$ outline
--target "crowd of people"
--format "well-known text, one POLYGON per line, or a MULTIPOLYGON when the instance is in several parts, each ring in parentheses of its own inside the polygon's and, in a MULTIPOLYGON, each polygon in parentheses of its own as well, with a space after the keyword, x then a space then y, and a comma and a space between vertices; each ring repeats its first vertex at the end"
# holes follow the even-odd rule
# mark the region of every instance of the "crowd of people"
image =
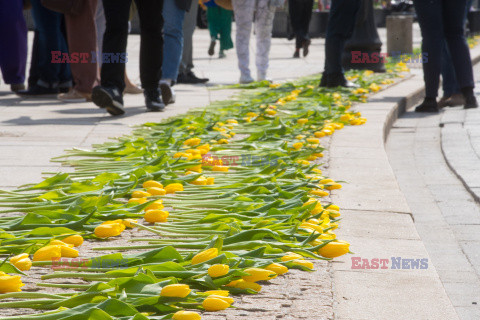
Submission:
MULTIPOLYGON (((123 94, 143 94, 147 111, 162 111, 167 105, 175 102, 174 84, 179 83, 195 84, 209 82, 208 78, 198 78, 193 71, 193 39, 199 5, 206 9, 211 40, 208 50, 210 56, 214 56, 217 39, 219 43, 218 58, 224 58, 227 50, 234 47, 231 34, 233 17, 236 24, 235 44, 241 83, 267 80, 273 21, 276 9, 285 5, 286 0, 20 0, 0 0, 0 29, 9 31, 0 34, 0 66, 4 80, 17 95, 30 97, 52 95, 65 102, 78 102, 91 101, 100 108, 104 108, 112 115, 125 114, 123 94), (131 27, 130 21, 137 13, 140 21, 140 73, 141 89, 131 82, 124 66, 128 62, 127 40, 131 27), (34 23, 34 36, 27 88, 25 87, 27 58, 27 29, 22 10, 30 8, 34 23), (256 38, 255 79, 250 68, 250 40, 253 26, 256 38)), ((423 64, 426 88, 426 98, 416 111, 421 112, 436 112, 443 106, 464 104, 466 108, 478 107, 473 91, 474 86, 472 66, 465 36, 466 13, 473 0, 414 0, 423 39, 422 51, 428 53, 429 61, 423 64), (440 73, 443 79, 444 96, 437 102, 440 73)), ((325 43, 325 68, 319 85, 324 87, 353 86, 345 77, 341 62, 345 41, 351 36, 360 6, 359 0, 318 0, 318 9, 330 10, 325 43)), ((311 41, 308 32, 314 0, 288 0, 289 15, 292 29, 292 38, 296 38, 293 57, 308 56, 311 41)))

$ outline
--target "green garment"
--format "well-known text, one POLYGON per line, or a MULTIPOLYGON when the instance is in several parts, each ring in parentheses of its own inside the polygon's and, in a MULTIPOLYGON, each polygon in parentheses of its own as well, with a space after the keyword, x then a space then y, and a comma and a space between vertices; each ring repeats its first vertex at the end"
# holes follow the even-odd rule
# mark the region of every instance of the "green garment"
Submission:
POLYGON ((220 39, 220 50, 227 50, 233 48, 233 42, 231 36, 232 15, 232 11, 224 9, 220 7, 207 7, 207 13, 208 25, 210 33, 212 40, 220 39))

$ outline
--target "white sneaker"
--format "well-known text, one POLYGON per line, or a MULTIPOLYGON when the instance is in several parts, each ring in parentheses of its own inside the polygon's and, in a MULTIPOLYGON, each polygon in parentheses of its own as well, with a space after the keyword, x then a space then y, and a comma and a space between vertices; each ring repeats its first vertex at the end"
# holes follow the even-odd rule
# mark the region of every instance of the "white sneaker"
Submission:
POLYGON ((266 73, 262 72, 257 72, 257 81, 262 81, 267 80, 268 82, 272 82, 272 81, 269 77, 268 79, 266 73))
POLYGON ((242 84, 246 84, 254 82, 254 80, 250 75, 246 75, 242 74, 239 81, 241 85, 242 84))

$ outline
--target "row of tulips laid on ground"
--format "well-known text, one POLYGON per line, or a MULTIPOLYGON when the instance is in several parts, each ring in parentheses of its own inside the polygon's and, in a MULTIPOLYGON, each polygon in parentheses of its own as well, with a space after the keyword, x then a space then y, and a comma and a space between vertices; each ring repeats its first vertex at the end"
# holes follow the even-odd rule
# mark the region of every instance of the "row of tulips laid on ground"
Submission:
MULTIPOLYGON (((367 120, 351 109, 352 103, 365 101, 366 95, 392 83, 392 79, 405 69, 405 65, 396 65, 383 75, 357 71, 349 75, 361 88, 335 90, 318 88, 317 76, 279 84, 260 83, 231 100, 216 102, 207 108, 198 110, 158 123, 145 123, 131 134, 86 150, 75 149, 55 160, 76 168, 74 173, 54 174, 40 183, 0 193, 0 253, 4 258, 0 270, 0 308, 24 308, 51 310, 44 313, 28 315, 28 319, 200 319, 200 312, 224 310, 235 302, 229 294, 253 294, 261 291, 261 284, 287 272, 291 268, 312 271, 313 263, 307 259, 331 259, 349 252, 349 243, 336 239, 335 231, 340 220, 340 208, 326 200, 331 191, 342 187, 341 183, 325 176, 320 168, 324 149, 322 142, 346 125, 361 125, 367 120), (81 262, 43 276, 38 286, 56 288, 54 293, 21 291, 23 274, 69 259, 81 258, 81 262), (132 227, 151 235, 145 238, 133 237, 130 245, 114 246, 107 244, 132 227), (85 240, 99 242, 94 250, 116 252, 90 257, 80 257, 78 249, 85 240)), ((26 316, 14 316, 7 319, 22 319, 26 316)))

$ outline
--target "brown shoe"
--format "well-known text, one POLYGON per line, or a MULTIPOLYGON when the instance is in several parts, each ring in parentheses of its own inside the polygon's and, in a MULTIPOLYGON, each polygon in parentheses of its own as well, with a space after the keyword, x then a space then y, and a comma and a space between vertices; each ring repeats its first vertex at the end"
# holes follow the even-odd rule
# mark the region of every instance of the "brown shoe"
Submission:
POLYGON ((84 93, 80 92, 75 89, 71 89, 69 92, 61 94, 58 95, 57 98, 62 101, 67 102, 75 103, 82 102, 92 101, 91 97, 91 93, 84 93))
POLYGON ((450 97, 444 96, 438 101, 438 107, 439 109, 443 108, 447 106, 447 102, 450 97))
POLYGON ((446 106, 452 107, 456 106, 460 106, 465 104, 465 100, 462 94, 458 93, 460 94, 455 94, 449 97, 446 101, 446 106))

